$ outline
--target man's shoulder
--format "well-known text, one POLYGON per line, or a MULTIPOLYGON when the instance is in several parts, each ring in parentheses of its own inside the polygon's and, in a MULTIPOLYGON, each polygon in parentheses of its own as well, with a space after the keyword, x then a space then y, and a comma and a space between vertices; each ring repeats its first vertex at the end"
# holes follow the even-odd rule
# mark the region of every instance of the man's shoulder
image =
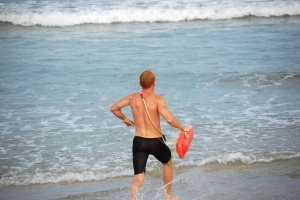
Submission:
POLYGON ((162 95, 158 94, 155 93, 154 95, 154 99, 157 101, 164 101, 165 99, 162 95))
POLYGON ((134 93, 132 93, 127 96, 127 98, 128 98, 130 99, 135 97, 140 94, 137 92, 134 93))
POLYGON ((163 96, 159 94, 155 93, 152 94, 154 94, 156 98, 163 98, 163 96))
POLYGON ((130 100, 138 99, 141 98, 140 92, 135 92, 130 94, 125 98, 128 98, 130 100))

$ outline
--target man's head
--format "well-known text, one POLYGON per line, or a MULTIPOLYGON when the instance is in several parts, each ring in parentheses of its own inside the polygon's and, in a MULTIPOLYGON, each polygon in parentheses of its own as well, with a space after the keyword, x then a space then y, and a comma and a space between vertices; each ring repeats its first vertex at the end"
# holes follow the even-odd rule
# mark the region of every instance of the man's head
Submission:
POLYGON ((143 89, 147 89, 151 87, 155 82, 155 74, 149 70, 147 70, 143 72, 142 73, 140 76, 140 84, 143 89))

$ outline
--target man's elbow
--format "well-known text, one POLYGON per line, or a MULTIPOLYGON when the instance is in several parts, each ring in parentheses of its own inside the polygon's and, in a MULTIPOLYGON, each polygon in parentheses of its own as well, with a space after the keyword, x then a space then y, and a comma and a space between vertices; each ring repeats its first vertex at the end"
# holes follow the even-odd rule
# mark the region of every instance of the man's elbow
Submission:
POLYGON ((167 119, 166 120, 168 124, 172 125, 174 120, 171 118, 167 119))
POLYGON ((115 113, 113 112, 117 110, 115 106, 113 104, 110 108, 110 111, 113 113, 115 113))

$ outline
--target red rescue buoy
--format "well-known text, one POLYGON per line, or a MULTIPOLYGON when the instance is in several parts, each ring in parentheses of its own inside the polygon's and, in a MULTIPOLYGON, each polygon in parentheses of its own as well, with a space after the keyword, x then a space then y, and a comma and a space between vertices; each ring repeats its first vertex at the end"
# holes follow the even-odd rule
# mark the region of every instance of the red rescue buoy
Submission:
POLYGON ((176 145, 176 149, 177 153, 180 158, 183 158, 188 151, 191 143, 193 139, 194 133, 193 129, 191 126, 188 132, 181 132, 177 140, 176 145))

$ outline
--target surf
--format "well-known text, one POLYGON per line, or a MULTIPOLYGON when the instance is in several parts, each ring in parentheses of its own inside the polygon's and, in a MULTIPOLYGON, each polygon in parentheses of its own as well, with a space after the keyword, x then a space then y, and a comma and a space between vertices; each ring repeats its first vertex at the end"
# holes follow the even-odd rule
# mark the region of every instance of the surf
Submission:
POLYGON ((55 6, 51 5, 42 5, 35 7, 22 4, 18 6, 10 4, 2 4, 0 8, 0 22, 7 23, 11 23, 15 25, 28 26, 36 26, 34 25, 57 27, 82 25, 83 24, 102 24, 125 23, 148 23, 171 22, 177 22, 199 20, 227 20, 243 18, 251 16, 268 18, 269 17, 296 16, 300 16, 300 2, 283 2, 277 3, 267 2, 265 3, 242 5, 244 4, 216 5, 200 5, 174 6, 148 5, 144 7, 138 7, 134 5, 119 7, 104 7, 95 5, 93 6, 80 8, 80 7, 71 8, 65 5, 55 6))

